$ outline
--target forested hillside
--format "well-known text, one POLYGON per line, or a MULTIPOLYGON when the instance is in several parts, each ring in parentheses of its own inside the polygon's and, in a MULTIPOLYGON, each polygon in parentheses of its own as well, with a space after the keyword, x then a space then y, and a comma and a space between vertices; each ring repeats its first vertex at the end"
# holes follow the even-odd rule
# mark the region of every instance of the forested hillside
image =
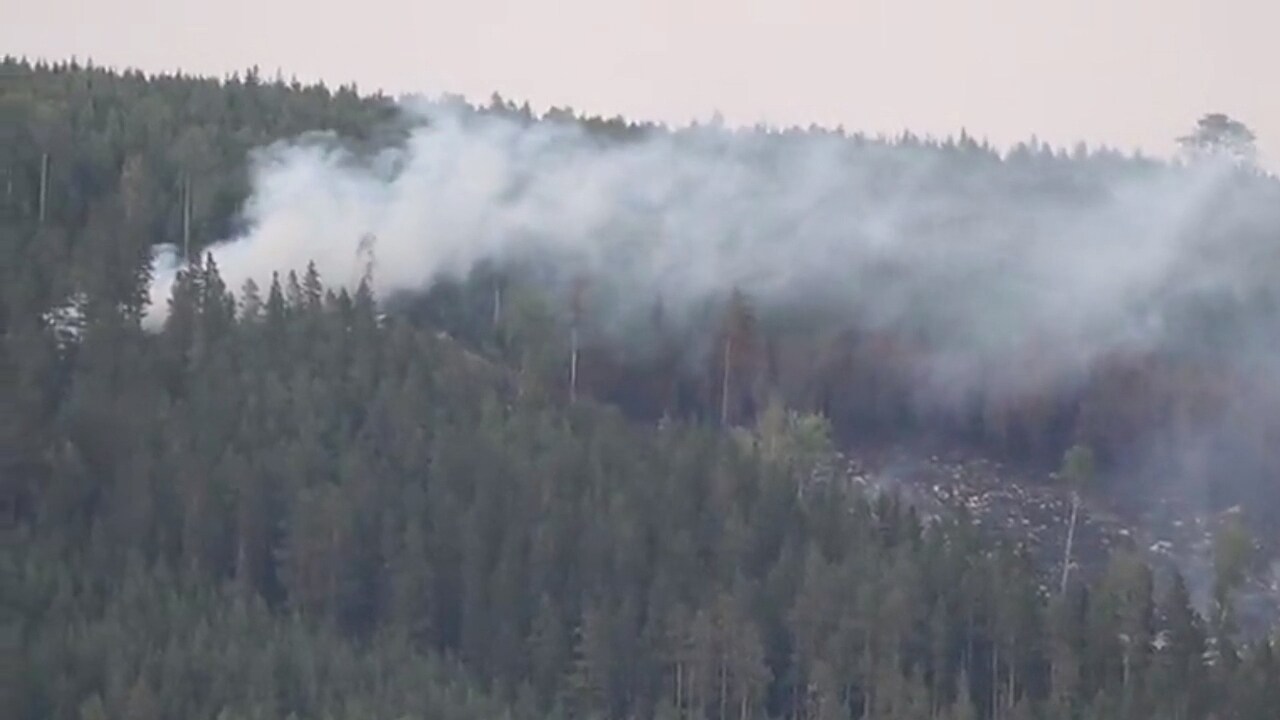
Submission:
MULTIPOLYGON (((1181 577, 1153 573, 1134 548, 1117 548, 1104 574, 1048 586, 1016 546, 980 537, 962 514, 927 523, 891 495, 868 496, 831 471, 830 452, 843 435, 943 434, 999 454, 1081 475, 1096 452, 1100 475, 1120 478, 1127 447, 1171 443, 1223 413, 1195 460, 1232 457, 1231 475, 1212 486, 1219 502, 1275 503, 1279 408, 1227 348, 1276 314, 1274 225, 1214 241, 1250 249, 1259 281, 1207 308, 1194 296, 1184 318, 1198 329, 1142 357, 1114 357, 1083 384, 1034 398, 994 394, 953 403, 919 397, 909 358, 938 337, 871 332, 812 316, 809 327, 782 321, 741 292, 708 306, 702 323, 673 327, 653 302, 654 352, 632 357, 584 318, 585 281, 568 299, 526 274, 495 266, 393 298, 374 295, 382 267, 372 260, 355 283, 301 266, 230 289, 209 247, 241 231, 253 149, 312 130, 335 130, 352 148, 376 148, 407 132, 392 100, 258 78, 151 77, 72 65, 37 66, 8 58, 0 66, 0 503, 4 515, 2 707, 14 718, 613 718, 1154 719, 1273 718, 1280 701, 1278 640, 1237 633, 1231 600, 1249 566, 1250 538, 1240 525, 1219 538, 1215 603, 1198 614, 1181 577), (146 330, 153 246, 173 244, 191 259, 173 283, 161 328, 146 330)), ((1103 152, 1065 156, 1037 146, 1004 157, 971 140, 933 144, 913 138, 848 140, 879 152, 933 152, 1008 169, 1023 181, 1088 175, 1097 165, 1163 173, 1163 165, 1103 152)), ((664 128, 558 114, 544 119, 498 101, 486 111, 527 122, 581 122, 600 143, 626 143, 664 128)), ((1276 195, 1274 179, 1242 172, 1221 200, 1276 195)), ((994 367, 1025 363, 1054 347, 1030 345, 994 367)))

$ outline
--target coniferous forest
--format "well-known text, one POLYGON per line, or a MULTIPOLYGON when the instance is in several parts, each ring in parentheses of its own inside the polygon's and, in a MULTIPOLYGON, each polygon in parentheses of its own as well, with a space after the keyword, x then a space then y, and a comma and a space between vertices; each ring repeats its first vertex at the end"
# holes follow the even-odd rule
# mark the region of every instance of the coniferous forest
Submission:
MULTIPOLYGON (((1248 534, 1222 540, 1212 603, 1200 609, 1179 574, 1153 571, 1137 548, 1116 547, 1104 569, 1050 584, 1019 545, 978 533, 962 513, 929 520, 893 494, 869 495, 842 481, 830 458, 846 438, 913 433, 952 437, 992 455, 1083 476, 1125 466, 1125 447, 1177 444, 1179 428, 1232 397, 1251 400, 1200 458, 1233 458, 1213 491, 1218 505, 1243 504, 1257 534, 1277 531, 1264 515, 1280 509, 1280 402, 1252 388, 1222 355, 1260 316, 1280 327, 1275 282, 1185 312, 1197 342, 1109 360, 1081 385, 1018 402, 978 397, 943 408, 913 394, 905 359, 922 340, 836 328, 792 338, 746 294, 729 296, 703 328, 715 349, 694 369, 674 352, 631 359, 586 334, 578 357, 577 308, 493 267, 409 297, 375 298, 370 277, 348 288, 305 266, 229 288, 207 247, 240 231, 253 149, 312 130, 332 130, 358 148, 399 132, 392 99, 244 74, 220 80, 6 60, 0 63, 0 501, 4 538, 0 570, 0 709, 14 720, 593 718, 973 720, 1274 720, 1280 712, 1280 637, 1240 632, 1231 601, 1248 568, 1248 534), (175 279, 162 329, 145 329, 154 246, 182 247, 190 261, 175 279)), ((1098 149, 1064 153, 1027 145, 1005 156, 971 139, 938 142, 911 137, 849 140, 885 151, 922 152, 1054 185, 1116 167, 1156 173, 1162 163, 1098 149)), ((606 144, 668 129, 558 111, 541 118, 498 98, 481 112, 580 124, 606 144)), ((1268 226, 1270 245, 1247 239, 1264 278, 1280 279, 1280 225, 1268 226)), ((1237 177, 1238 193, 1280 198, 1274 177, 1237 177)))

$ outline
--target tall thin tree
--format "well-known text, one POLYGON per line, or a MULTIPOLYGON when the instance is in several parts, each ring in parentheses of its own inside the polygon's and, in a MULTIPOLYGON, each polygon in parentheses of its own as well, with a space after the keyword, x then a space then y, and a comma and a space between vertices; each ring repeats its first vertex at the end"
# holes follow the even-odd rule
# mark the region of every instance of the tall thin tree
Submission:
POLYGON ((722 370, 720 400, 720 424, 726 427, 730 421, 731 401, 733 394, 733 367, 740 364, 748 354, 752 322, 751 313, 746 298, 739 290, 735 289, 731 295, 727 312, 722 358, 722 370))
POLYGON ((47 210, 48 179, 50 159, 49 152, 43 152, 41 156, 41 164, 39 194, 38 207, 38 220, 40 225, 43 226, 46 220, 47 210))
POLYGON ((1095 462, 1092 450, 1085 445, 1075 445, 1065 453, 1060 476, 1070 489, 1071 495, 1071 511, 1068 524, 1068 531, 1064 551, 1064 556, 1060 588, 1060 592, 1065 593, 1072 563, 1072 552, 1081 501, 1080 491, 1092 482, 1095 471, 1095 462))
POLYGON ((579 353, 579 331, 584 309, 584 300, 587 284, 585 277, 579 276, 575 281, 571 296, 570 358, 569 399, 571 403, 576 402, 579 353))

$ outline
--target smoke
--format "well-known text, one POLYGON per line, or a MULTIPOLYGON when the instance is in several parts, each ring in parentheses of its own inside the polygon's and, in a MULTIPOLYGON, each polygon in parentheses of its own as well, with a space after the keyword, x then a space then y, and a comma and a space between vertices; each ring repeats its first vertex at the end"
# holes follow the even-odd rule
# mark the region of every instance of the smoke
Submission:
MULTIPOLYGON (((1167 343, 1186 297, 1244 297, 1277 276, 1274 249, 1280 219, 1275 182, 1212 163, 1180 168, 1103 154, 1071 159, 1034 146, 1004 160, 970 142, 892 144, 828 133, 781 133, 702 126, 609 141, 568 122, 528 122, 445 104, 413 102, 404 107, 413 127, 405 139, 374 154, 356 154, 331 135, 314 134, 264 148, 253 156, 253 193, 242 211, 247 232, 209 249, 230 288, 313 262, 327 283, 354 287, 363 273, 362 238, 376 237, 374 289, 379 296, 426 289, 443 277, 464 277, 479 264, 540 263, 555 286, 583 274, 603 291, 589 310, 599 326, 631 340, 657 300, 676 325, 739 288, 761 312, 791 308, 865 328, 927 332, 935 350, 924 377, 928 387, 962 387, 1003 353, 1032 342, 1049 349, 1038 368, 1023 368, 1018 382, 1071 381, 1104 354, 1167 343)), ((149 323, 161 323, 177 265, 157 262, 149 323)))
MULTIPOLYGON (((1180 497, 1194 516, 1215 504, 1209 490, 1227 481, 1268 488, 1270 450, 1246 444, 1280 414, 1280 181, 1222 163, 1171 165, 1100 153, 1067 155, 1034 145, 1001 157, 963 137, 954 143, 886 142, 822 132, 771 132, 704 126, 607 139, 574 123, 492 115, 451 104, 406 103, 407 135, 373 153, 350 150, 333 134, 312 134, 263 148, 252 156, 253 193, 241 211, 245 233, 209 248, 229 288, 314 264, 326 283, 354 288, 364 274, 372 236, 374 292, 380 297, 426 290, 443 278, 464 278, 481 265, 524 268, 563 300, 579 276, 591 279, 586 314, 598 337, 633 348, 649 343, 653 307, 660 302, 666 329, 697 339, 733 290, 743 291, 758 314, 784 324, 886 331, 899 338, 928 338, 912 350, 917 393, 945 403, 975 388, 1013 395, 1070 387, 1107 359, 1157 350, 1185 357, 1209 351, 1236 384, 1222 414, 1183 423, 1183 433, 1153 448, 1131 448, 1129 473, 1162 476, 1164 497, 1180 497)), ((162 324, 179 259, 171 250, 157 256, 148 324, 162 324)), ((1193 579, 1209 571, 1185 564, 1193 579)))

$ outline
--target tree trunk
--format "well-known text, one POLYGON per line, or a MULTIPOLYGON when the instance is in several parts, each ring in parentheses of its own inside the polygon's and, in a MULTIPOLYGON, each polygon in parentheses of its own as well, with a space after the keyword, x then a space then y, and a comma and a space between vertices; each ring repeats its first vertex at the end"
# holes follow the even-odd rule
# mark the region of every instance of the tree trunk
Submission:
POLYGON ((1080 502, 1079 493, 1073 490, 1072 497, 1072 507, 1064 553, 1063 570, 1061 582, 1061 593, 1065 594, 1069 577, 1071 564, 1071 556, 1075 530, 1080 502))
POLYGON ((998 672, 999 666, 999 651, 998 646, 993 640, 992 647, 991 674, 991 716, 994 720, 998 720, 1000 715, 999 694, 999 689, 1000 685, 998 672))
POLYGON ((729 406, 730 374, 730 362, 732 350, 732 336, 726 337, 723 362, 722 390, 720 419, 722 426, 727 426, 728 422, 729 406))
POLYGON ((1131 712, 1132 696, 1130 689, 1131 659, 1129 649, 1126 643, 1123 658, 1123 673, 1122 686, 1124 699, 1123 700, 1123 710, 1127 713, 1131 712))
POLYGON ((791 718, 794 720, 799 720, 801 714, 802 692, 801 682, 798 680, 792 684, 791 693, 791 718))
POLYGON ((1008 671, 1008 687, 1006 701, 1006 708, 1012 711, 1016 703, 1016 691, 1017 687, 1016 680, 1016 664, 1010 661, 1008 671))
POLYGON ((868 635, 864 640, 863 646, 865 675, 865 687, 862 718, 869 718, 872 712, 875 695, 875 683, 877 675, 873 656, 870 636, 868 635))
MULTIPOLYGON (((344 609, 343 605, 340 601, 342 584, 341 550, 342 538, 337 524, 331 522, 329 536, 328 558, 326 558, 327 578, 327 596, 324 600, 324 606, 335 625, 341 622, 344 609)), ((328 502, 335 502, 331 497, 328 502)))
POLYGON ((183 255, 186 262, 190 263, 190 236, 191 214, 191 183, 189 174, 184 174, 183 185, 183 255))
POLYGON ((682 715, 683 711, 682 703, 683 701, 683 664, 677 661, 675 671, 675 706, 677 711, 677 715, 682 715))
POLYGON ((500 284, 495 282, 493 290, 493 326, 496 328, 499 324, 501 319, 502 301, 502 289, 500 284))
POLYGON ((244 531, 241 528, 240 535, 237 541, 236 564, 235 574, 237 583, 247 596, 247 590, 250 581, 246 545, 243 535, 244 531))
POLYGON ((571 352, 569 397, 570 403, 576 402, 576 390, 578 359, 578 331, 576 326, 571 329, 571 352))
POLYGON ((38 208, 38 221, 41 226, 45 224, 47 209, 47 191, 49 164, 49 154, 46 152, 41 155, 41 166, 38 208))
POLYGON ((965 641, 962 653, 961 664, 963 668, 967 669, 975 667, 973 663, 975 637, 974 628, 974 611, 971 606, 966 608, 965 629, 965 641))
POLYGON ((723 659, 720 664, 719 675, 719 710, 718 714, 719 720, 725 720, 726 716, 727 686, 727 670, 725 661, 723 659))
POLYGON ((698 674, 696 670, 691 670, 689 679, 690 709, 690 715, 695 712, 701 715, 702 713, 703 702, 698 684, 698 674))

